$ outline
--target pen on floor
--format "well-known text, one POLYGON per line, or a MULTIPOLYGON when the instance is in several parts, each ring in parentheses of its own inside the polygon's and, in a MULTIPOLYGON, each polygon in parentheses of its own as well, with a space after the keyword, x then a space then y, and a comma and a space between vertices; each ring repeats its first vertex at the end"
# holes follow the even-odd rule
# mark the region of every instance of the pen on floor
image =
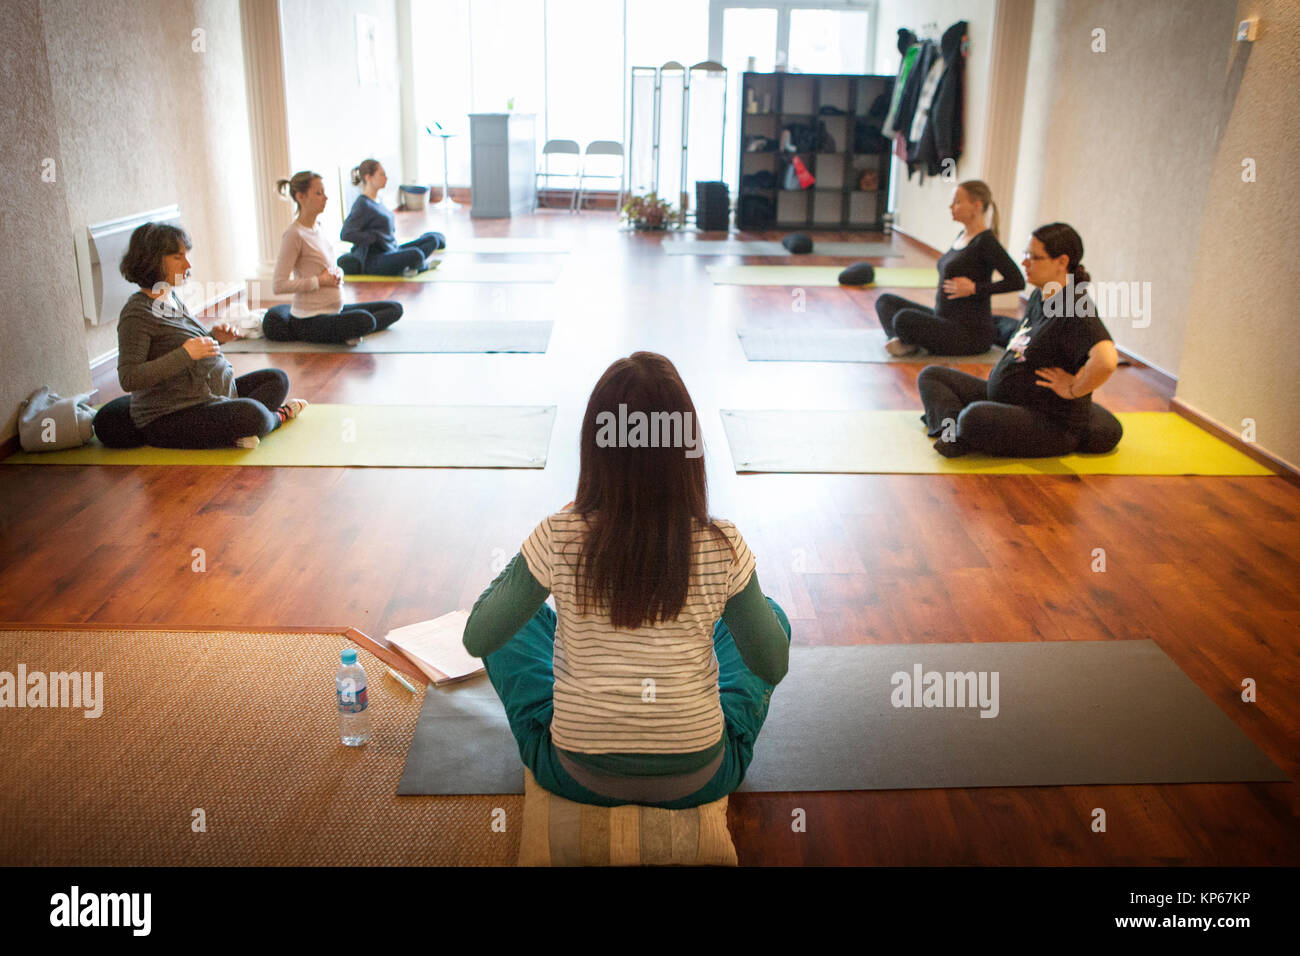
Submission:
POLYGON ((392 668, 388 667, 388 674, 405 687, 409 691, 413 694, 416 693, 416 688, 406 680, 392 668))

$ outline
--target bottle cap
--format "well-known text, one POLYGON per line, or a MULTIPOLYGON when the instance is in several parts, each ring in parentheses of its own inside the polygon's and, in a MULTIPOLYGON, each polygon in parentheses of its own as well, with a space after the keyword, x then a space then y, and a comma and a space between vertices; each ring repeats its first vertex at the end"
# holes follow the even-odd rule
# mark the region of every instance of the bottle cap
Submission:
POLYGON ((357 659, 357 653, 355 649, 346 649, 341 651, 340 657, 343 665, 352 665, 356 663, 357 659))

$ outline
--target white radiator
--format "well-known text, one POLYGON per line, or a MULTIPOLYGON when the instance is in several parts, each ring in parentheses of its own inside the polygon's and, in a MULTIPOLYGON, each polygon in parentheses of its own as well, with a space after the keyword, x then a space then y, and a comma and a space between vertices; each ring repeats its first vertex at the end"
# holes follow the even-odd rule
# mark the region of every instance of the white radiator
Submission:
POLYGON ((103 223, 89 225, 75 235, 74 239, 84 318, 96 325, 116 321, 126 301, 139 288, 122 277, 119 267, 133 231, 146 222, 157 222, 180 226, 179 208, 176 204, 103 223))

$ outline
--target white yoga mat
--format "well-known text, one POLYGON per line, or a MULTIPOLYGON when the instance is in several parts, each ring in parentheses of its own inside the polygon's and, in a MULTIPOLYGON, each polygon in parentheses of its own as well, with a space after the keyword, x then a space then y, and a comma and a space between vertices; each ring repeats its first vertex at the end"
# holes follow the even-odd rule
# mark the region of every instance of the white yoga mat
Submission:
POLYGON ((995 346, 987 352, 978 355, 957 357, 932 355, 922 350, 912 355, 899 358, 890 355, 884 348, 886 337, 882 329, 739 329, 737 331, 748 361, 785 361, 875 363, 928 363, 941 360, 994 365, 1001 357, 1003 350, 995 346))
POLYGON ((541 353, 546 351, 553 325, 550 321, 446 320, 424 320, 403 318, 385 330, 368 335, 356 346, 299 342, 277 342, 265 338, 236 340, 221 346, 223 352, 232 353, 290 352, 443 353, 541 353))
POLYGON ((461 253, 470 254, 564 254, 571 251, 570 244, 560 240, 544 238, 512 237, 450 237, 448 248, 435 252, 436 256, 461 253))
MULTIPOLYGON (((676 255, 713 256, 718 255, 759 256, 789 256, 793 254, 778 241, 744 240, 679 240, 664 240, 661 246, 665 254, 676 255)), ((848 257, 862 259, 880 257, 898 257, 904 254, 888 243, 821 241, 814 240, 814 249, 809 255, 848 257)))

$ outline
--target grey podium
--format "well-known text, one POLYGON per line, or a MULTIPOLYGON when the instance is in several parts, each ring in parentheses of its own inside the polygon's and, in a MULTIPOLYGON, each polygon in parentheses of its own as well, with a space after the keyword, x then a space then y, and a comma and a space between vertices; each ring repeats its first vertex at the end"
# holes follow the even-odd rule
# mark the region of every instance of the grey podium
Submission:
POLYGON ((471 179, 471 218, 502 218, 528 213, 535 205, 535 115, 524 113, 470 113, 471 179))

